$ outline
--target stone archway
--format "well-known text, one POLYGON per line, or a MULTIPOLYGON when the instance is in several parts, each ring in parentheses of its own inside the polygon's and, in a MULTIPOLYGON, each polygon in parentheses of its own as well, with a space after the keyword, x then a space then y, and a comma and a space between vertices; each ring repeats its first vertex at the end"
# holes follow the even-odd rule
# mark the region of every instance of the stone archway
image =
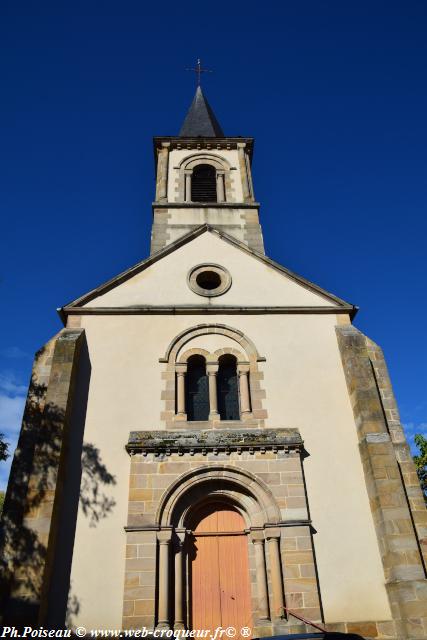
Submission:
MULTIPOLYGON (((232 598, 240 598, 241 610, 236 622, 242 626, 251 626, 248 620, 268 620, 270 616, 269 595, 265 550, 264 545, 267 540, 271 579, 272 601, 283 610, 284 602, 279 543, 280 534, 277 525, 280 520, 280 511, 270 490, 263 481, 247 471, 234 467, 217 465, 196 468, 178 478, 164 494, 157 512, 159 550, 158 628, 168 628, 172 625, 169 618, 171 593, 174 593, 172 626, 177 630, 197 624, 223 626, 231 623, 230 616, 237 615, 232 598), (203 570, 217 595, 217 604, 212 603, 211 614, 192 614, 192 577, 196 574, 199 578, 203 570), (212 553, 219 553, 236 553, 241 560, 226 575, 212 568, 212 553), (204 515, 223 520, 217 531, 208 532, 198 529, 201 521, 197 516, 203 509, 207 510, 204 515), (202 558, 195 558, 195 541, 205 538, 208 533, 209 541, 199 542, 198 550, 203 554, 202 558), (173 585, 168 584, 173 567, 173 585), (170 547, 174 553, 173 562, 170 553, 170 547), (235 536, 240 536, 239 540, 230 540, 235 536), (256 600, 255 610, 252 605, 256 600)), ((197 597, 202 599, 207 595, 203 593, 197 597)))

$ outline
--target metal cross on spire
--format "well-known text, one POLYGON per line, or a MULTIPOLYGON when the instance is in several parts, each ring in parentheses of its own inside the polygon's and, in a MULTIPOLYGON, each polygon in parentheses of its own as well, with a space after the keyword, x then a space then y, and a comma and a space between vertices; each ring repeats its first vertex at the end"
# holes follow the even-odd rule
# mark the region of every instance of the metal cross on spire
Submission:
POLYGON ((201 64, 201 61, 198 57, 196 66, 193 68, 186 68, 186 71, 190 71, 195 72, 196 76, 197 86, 201 86, 201 74, 205 72, 210 73, 214 72, 212 70, 203 68, 201 64))

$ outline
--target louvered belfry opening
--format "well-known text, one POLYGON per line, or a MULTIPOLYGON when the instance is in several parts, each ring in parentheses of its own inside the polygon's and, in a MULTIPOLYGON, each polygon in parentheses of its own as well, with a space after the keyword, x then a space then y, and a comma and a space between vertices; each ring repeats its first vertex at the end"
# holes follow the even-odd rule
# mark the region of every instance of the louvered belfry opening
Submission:
POLYGON ((213 166, 205 164, 200 164, 195 167, 192 174, 191 191, 191 200, 194 202, 217 202, 216 177, 216 171, 213 166))

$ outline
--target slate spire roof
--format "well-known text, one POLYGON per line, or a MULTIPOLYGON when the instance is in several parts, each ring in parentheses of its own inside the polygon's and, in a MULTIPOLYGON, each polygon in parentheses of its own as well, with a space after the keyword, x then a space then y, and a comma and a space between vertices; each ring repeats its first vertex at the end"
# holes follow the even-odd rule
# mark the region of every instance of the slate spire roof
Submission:
POLYGON ((204 95, 200 86, 198 86, 193 100, 180 131, 179 136, 182 137, 224 137, 224 134, 207 100, 204 95))

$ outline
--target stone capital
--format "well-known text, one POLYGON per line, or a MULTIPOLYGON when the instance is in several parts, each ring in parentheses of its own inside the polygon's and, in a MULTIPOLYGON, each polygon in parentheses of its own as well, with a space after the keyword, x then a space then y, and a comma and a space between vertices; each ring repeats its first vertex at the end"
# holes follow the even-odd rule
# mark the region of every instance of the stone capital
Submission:
POLYGON ((250 366, 249 362, 241 361, 237 363, 237 371, 239 374, 244 373, 249 373, 250 369, 250 366))
POLYGON ((213 364, 207 363, 206 367, 206 371, 208 375, 216 375, 218 372, 219 366, 216 362, 216 364, 213 364))
POLYGON ((175 529, 175 532, 176 536, 181 544, 183 544, 185 541, 187 534, 187 530, 184 528, 180 529, 175 529))
POLYGON ((251 541, 255 544, 259 543, 263 543, 265 539, 264 535, 264 531, 251 531, 250 536, 251 541))
POLYGON ((265 536, 267 540, 274 539, 274 538, 279 539, 280 537, 280 528, 278 527, 272 527, 270 528, 266 528, 265 532, 265 536))
POLYGON ((157 532, 157 540, 158 540, 160 544, 170 544, 172 537, 172 529, 167 529, 169 530, 162 530, 157 532))

